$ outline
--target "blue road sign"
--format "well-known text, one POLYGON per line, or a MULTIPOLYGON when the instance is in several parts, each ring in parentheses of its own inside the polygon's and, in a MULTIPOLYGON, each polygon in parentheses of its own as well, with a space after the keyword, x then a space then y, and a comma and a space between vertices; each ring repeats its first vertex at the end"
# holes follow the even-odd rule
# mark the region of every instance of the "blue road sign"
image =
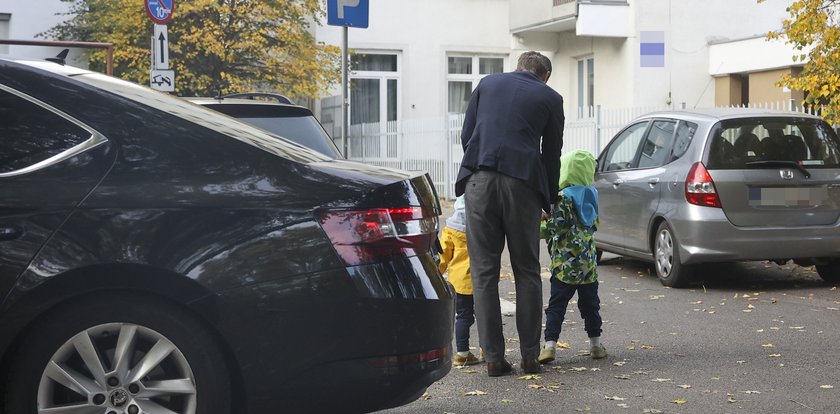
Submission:
POLYGON ((153 22, 157 24, 165 24, 171 19, 174 6, 174 0, 145 0, 146 11, 153 22))
POLYGON ((360 28, 367 28, 369 20, 369 0, 327 0, 328 16, 328 25, 353 27, 360 28))

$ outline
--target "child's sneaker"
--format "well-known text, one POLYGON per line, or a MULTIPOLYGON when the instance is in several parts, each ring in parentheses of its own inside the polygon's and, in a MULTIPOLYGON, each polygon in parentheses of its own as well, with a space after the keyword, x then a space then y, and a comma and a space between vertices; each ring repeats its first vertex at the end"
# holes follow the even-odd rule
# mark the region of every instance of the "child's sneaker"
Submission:
POLYGON ((543 348, 540 353, 538 359, 539 363, 545 364, 554 361, 556 353, 555 347, 551 347, 549 348, 543 348))
POLYGON ((466 356, 462 356, 456 353, 453 358, 453 366, 465 366, 478 364, 481 361, 473 355, 470 351, 466 356))
POLYGON ((590 355, 592 359, 600 359, 605 358, 608 354, 604 346, 599 344, 600 345, 592 346, 590 350, 590 355))

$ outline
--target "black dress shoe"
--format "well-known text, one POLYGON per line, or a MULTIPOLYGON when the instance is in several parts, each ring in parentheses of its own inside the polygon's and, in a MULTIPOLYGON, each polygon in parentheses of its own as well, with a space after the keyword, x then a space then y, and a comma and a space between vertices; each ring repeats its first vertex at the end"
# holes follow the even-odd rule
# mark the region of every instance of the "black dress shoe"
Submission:
POLYGON ((521 361, 521 367, 525 373, 530 374, 536 374, 541 372, 542 370, 541 366, 538 360, 534 359, 526 359, 521 361))
POLYGON ((499 362, 487 362, 488 377, 497 377, 505 375, 512 372, 512 365, 508 362, 503 359, 499 362))

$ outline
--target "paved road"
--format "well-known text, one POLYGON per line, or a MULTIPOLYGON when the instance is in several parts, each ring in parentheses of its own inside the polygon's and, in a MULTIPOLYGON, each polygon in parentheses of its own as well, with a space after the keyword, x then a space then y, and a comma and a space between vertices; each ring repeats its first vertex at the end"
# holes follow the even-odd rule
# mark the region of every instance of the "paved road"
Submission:
MULTIPOLYGON (((445 378, 433 385, 422 399, 386 413, 752 413, 840 413, 840 288, 823 283, 811 269, 763 262, 705 266, 699 270, 703 281, 688 289, 672 289, 661 286, 648 264, 607 254, 600 266, 602 313, 605 322, 603 340, 611 356, 597 362, 587 357, 588 343, 577 308, 570 309, 560 341, 570 344, 568 349, 558 350, 558 359, 537 378, 522 378, 514 317, 504 317, 509 359, 515 366, 514 375, 498 378, 488 378, 485 364, 454 370, 445 378)), ((509 264, 504 264, 500 291, 504 300, 516 302, 509 264)), ((548 299, 548 270, 544 268, 544 304, 548 299)), ((473 343, 477 346, 477 334, 473 328, 473 343)))

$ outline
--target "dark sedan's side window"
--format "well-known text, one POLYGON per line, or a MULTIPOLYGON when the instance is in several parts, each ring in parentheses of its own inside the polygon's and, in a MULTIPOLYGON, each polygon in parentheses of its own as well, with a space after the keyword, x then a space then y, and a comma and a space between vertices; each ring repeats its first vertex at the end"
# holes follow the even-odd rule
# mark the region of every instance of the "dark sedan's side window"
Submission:
POLYGON ((0 173, 15 171, 40 162, 82 143, 91 137, 91 133, 56 114, 36 104, 4 90, 0 90, 0 173))
POLYGON ((634 161, 640 144, 644 135, 648 122, 644 121, 631 125, 614 138, 606 152, 606 155, 602 165, 602 171, 614 171, 634 168, 634 161))

